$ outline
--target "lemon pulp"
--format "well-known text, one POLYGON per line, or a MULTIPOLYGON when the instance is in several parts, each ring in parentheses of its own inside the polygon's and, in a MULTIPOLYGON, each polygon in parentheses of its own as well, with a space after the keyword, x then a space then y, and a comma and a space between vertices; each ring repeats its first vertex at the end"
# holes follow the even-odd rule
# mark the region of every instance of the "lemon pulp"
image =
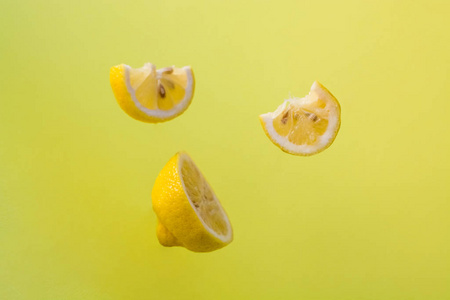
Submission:
POLYGON ((188 81, 187 74, 182 69, 171 67, 164 68, 156 71, 154 66, 150 64, 146 64, 144 67, 137 69, 128 68, 130 85, 135 91, 137 100, 145 107, 149 109, 171 110, 182 101, 185 96, 188 81))
POLYGON ((224 212, 211 187, 198 169, 192 161, 183 160, 181 168, 182 178, 187 195, 198 215, 202 219, 206 226, 210 228, 214 232, 221 236, 226 236, 227 234, 228 228, 224 212))

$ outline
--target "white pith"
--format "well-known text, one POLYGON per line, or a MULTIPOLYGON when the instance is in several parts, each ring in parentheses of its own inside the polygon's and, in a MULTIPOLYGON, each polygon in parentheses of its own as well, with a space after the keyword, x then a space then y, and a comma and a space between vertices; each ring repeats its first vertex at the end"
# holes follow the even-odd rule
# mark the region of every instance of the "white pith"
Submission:
POLYGON ((281 148, 293 153, 312 154, 325 147, 329 144, 332 139, 336 136, 336 132, 339 127, 339 122, 340 110, 338 106, 332 104, 335 103, 327 103, 327 106, 330 110, 327 129, 323 135, 319 137, 317 142, 313 145, 298 145, 289 141, 287 137, 282 136, 277 133, 273 125, 273 121, 279 114, 283 112, 284 107, 289 103, 295 103, 300 106, 309 100, 308 98, 312 92, 318 93, 322 100, 327 100, 327 102, 333 101, 327 99, 331 96, 327 92, 323 91, 318 83, 314 82, 308 95, 303 98, 296 98, 285 100, 275 111, 260 115, 265 125, 265 127, 268 133, 281 148))
POLYGON ((200 215, 197 209, 190 198, 190 197, 186 191, 187 191, 184 181, 181 168, 182 168, 183 163, 193 163, 190 157, 185 153, 180 153, 179 157, 178 166, 178 171, 180 175, 182 185, 186 195, 193 210, 195 211, 198 218, 202 224, 208 231, 210 233, 218 239, 225 243, 231 241, 232 237, 232 228, 227 215, 220 203, 220 202, 212 189, 211 189, 214 199, 217 203, 227 227, 227 234, 223 235, 215 231, 207 225, 203 219, 200 215))
MULTIPOLYGON (((165 119, 173 116, 184 110, 189 104, 192 98, 193 90, 193 75, 191 67, 186 66, 182 68, 185 72, 187 76, 187 84, 184 97, 179 103, 169 110, 161 110, 157 109, 153 110, 145 107, 140 103, 136 97, 135 91, 131 85, 130 78, 130 71, 131 67, 127 65, 124 65, 125 71, 125 81, 127 89, 133 102, 138 109, 143 112, 149 116, 160 119, 165 119)), ((155 69, 154 65, 148 63, 145 65, 155 69)), ((166 68, 156 71, 159 72, 164 71, 166 68)))

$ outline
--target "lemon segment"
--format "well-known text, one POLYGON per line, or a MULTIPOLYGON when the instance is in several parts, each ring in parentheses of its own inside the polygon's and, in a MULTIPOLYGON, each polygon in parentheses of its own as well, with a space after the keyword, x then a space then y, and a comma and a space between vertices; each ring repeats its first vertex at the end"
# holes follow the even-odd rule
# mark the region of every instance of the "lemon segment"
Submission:
POLYGON ((162 122, 172 119, 181 114, 186 110, 192 101, 195 85, 194 75, 190 67, 177 68, 173 66, 156 70, 156 67, 150 63, 146 63, 143 67, 134 69, 127 65, 123 64, 111 68, 110 73, 110 82, 116 99, 123 110, 132 117, 141 121, 152 123, 162 122))
POLYGON ((295 98, 286 100, 275 111, 266 114, 260 115, 260 120, 264 130, 269 139, 282 150, 288 153, 296 155, 310 155, 318 153, 329 147, 334 140, 340 128, 340 105, 336 98, 322 85, 316 81, 312 86, 309 94, 303 98, 295 98))
POLYGON ((152 191, 152 198, 153 208, 158 219, 157 230, 157 236, 160 243, 164 246, 181 246, 196 252, 207 252, 219 249, 230 243, 233 238, 232 228, 226 213, 207 181, 188 154, 182 152, 177 154, 167 163, 158 176, 152 191))

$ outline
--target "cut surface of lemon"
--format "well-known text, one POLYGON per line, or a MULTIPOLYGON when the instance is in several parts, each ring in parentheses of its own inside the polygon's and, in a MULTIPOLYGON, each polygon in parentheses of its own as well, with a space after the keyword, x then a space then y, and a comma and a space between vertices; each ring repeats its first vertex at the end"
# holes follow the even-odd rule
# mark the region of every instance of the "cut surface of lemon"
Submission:
POLYGON ((266 134, 272 142, 285 152, 296 155, 305 156, 316 154, 324 150, 330 146, 334 140, 340 128, 340 105, 336 98, 322 85, 316 81, 312 86, 309 94, 303 98, 294 98, 286 100, 273 112, 266 113, 259 116, 262 126, 266 134))
POLYGON ((110 69, 110 83, 116 99, 121 108, 129 115, 134 118, 141 121, 152 123, 162 122, 170 120, 181 114, 187 109, 191 102, 194 94, 195 82, 193 73, 191 67, 186 66, 181 68, 171 67, 164 68, 157 70, 155 66, 150 63, 146 63, 143 67, 134 69, 127 65, 123 64, 115 66, 110 69))
POLYGON ((182 246, 192 251, 199 252, 207 252, 219 249, 230 243, 233 238, 232 228, 226 213, 212 189, 202 174, 188 154, 184 152, 179 152, 165 166, 156 179, 152 192, 152 205, 158 219, 156 232, 159 242, 164 246, 182 246))

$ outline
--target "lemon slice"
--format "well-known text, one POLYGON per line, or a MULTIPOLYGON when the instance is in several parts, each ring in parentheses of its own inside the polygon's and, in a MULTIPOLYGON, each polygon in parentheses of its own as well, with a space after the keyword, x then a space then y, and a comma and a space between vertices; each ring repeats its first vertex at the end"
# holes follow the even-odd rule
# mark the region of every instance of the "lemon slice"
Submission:
POLYGON ((305 156, 315 154, 324 150, 330 146, 334 140, 340 128, 340 106, 336 98, 322 85, 316 81, 312 86, 309 94, 303 98, 295 98, 286 100, 275 111, 260 115, 260 120, 264 130, 269 139, 282 150, 291 154, 305 156))
POLYGON ((181 152, 175 155, 165 166, 156 179, 152 192, 153 209, 158 217, 157 234, 159 242, 164 246, 182 246, 192 251, 199 252, 208 252, 224 247, 232 241, 233 237, 232 228, 226 213, 207 181, 187 153, 181 152))
POLYGON ((194 91, 195 83, 193 72, 190 67, 177 68, 173 66, 156 70, 156 68, 152 63, 147 63, 141 68, 134 69, 127 65, 122 64, 112 67, 110 71, 110 82, 116 99, 122 109, 130 116, 138 120, 151 123, 161 122, 170 120, 183 113, 188 107, 192 100, 194 91))

